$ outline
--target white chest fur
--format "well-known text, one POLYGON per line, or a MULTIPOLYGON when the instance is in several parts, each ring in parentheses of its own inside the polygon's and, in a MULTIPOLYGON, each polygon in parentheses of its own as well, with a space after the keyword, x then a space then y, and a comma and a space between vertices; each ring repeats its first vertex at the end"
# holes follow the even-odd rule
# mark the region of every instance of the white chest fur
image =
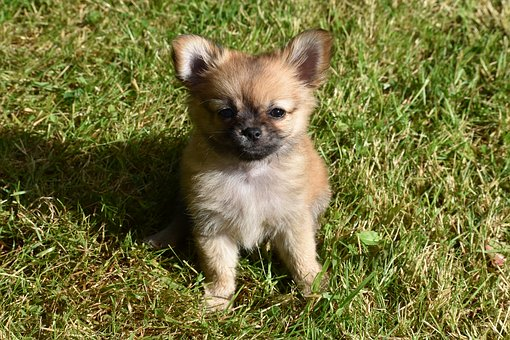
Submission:
POLYGON ((294 218, 300 206, 300 194, 296 187, 295 181, 284 178, 268 164, 260 164, 253 167, 238 167, 230 169, 212 170, 198 174, 192 178, 195 196, 190 198, 191 208, 195 217, 195 227, 201 233, 207 234, 226 233, 243 247, 250 248, 276 232, 294 218))

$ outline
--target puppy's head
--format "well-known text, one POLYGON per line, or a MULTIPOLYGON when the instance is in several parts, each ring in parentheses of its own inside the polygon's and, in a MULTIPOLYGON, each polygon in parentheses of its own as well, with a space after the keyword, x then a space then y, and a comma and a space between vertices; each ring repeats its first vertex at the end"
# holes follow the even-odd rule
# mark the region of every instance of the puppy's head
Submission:
POLYGON ((260 160, 280 150, 291 149, 306 132, 309 116, 314 106, 313 89, 320 85, 324 79, 330 62, 331 36, 328 32, 321 30, 312 30, 304 32, 292 39, 284 49, 272 53, 254 56, 223 48, 200 36, 190 35, 179 36, 173 42, 173 58, 177 76, 191 92, 190 114, 197 133, 201 134, 215 150, 233 155, 242 160, 260 160))

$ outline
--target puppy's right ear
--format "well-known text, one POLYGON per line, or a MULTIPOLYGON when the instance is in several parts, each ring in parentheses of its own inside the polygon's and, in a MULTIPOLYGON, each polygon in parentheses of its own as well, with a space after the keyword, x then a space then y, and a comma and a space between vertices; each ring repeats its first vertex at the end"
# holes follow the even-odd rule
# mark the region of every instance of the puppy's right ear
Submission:
POLYGON ((326 72, 330 65, 332 41, 332 36, 329 32, 319 29, 306 31, 293 38, 283 51, 283 55, 286 61, 296 69, 296 74, 301 81, 307 86, 314 88, 318 86, 325 80, 326 72))
POLYGON ((181 35, 174 39, 172 43, 173 55, 173 61, 177 76, 186 86, 191 87, 201 81, 206 72, 217 65, 223 54, 223 49, 211 41, 200 36, 194 35, 181 35))

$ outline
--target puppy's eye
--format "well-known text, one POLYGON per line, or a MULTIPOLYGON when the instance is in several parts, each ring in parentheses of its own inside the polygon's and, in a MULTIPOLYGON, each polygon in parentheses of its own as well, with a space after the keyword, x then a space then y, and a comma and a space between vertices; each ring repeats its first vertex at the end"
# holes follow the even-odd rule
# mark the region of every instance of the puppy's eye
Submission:
POLYGON ((273 118, 282 118, 286 113, 286 111, 282 109, 278 108, 274 108, 269 111, 269 116, 271 116, 273 118))
POLYGON ((231 108, 222 108, 224 109, 220 109, 218 112, 219 115, 224 118, 233 118, 236 114, 236 112, 231 108))

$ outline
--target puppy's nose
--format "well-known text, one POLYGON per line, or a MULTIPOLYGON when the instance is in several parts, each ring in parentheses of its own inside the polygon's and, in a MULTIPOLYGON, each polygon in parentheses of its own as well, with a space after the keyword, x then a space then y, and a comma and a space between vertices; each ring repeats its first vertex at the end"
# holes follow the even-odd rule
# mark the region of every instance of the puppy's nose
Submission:
POLYGON ((257 140, 262 136, 262 132, 260 128, 254 127, 250 127, 243 130, 242 129, 242 134, 248 138, 249 139, 253 141, 257 140))

